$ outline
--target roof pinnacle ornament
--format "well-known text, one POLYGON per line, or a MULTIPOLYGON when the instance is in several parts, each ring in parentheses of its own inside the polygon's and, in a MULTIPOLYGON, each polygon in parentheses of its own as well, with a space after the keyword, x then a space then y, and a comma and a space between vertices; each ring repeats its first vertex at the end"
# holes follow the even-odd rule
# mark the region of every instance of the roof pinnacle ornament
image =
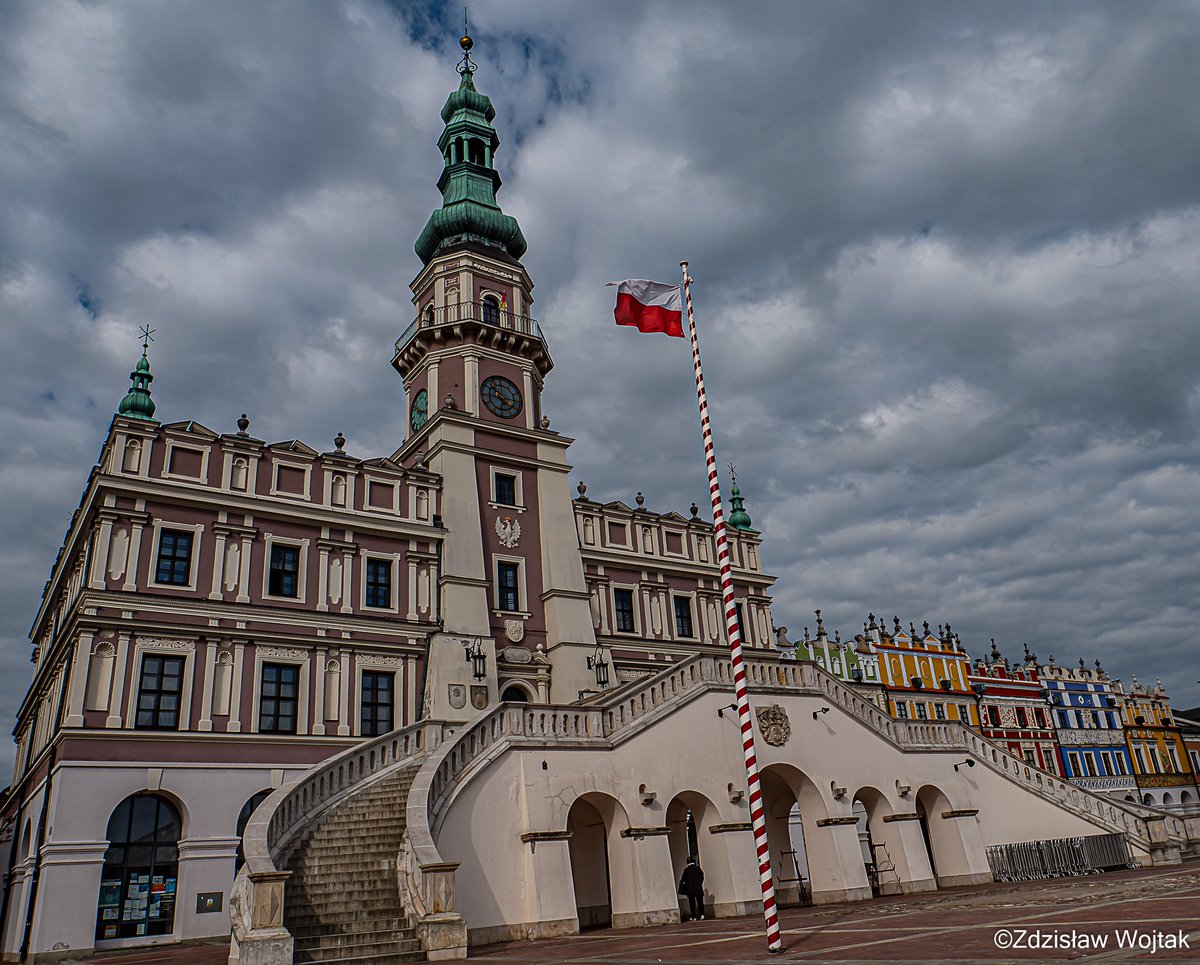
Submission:
POLYGON ((469 34, 469 29, 467 17, 467 9, 464 5, 464 29, 463 36, 459 39, 460 46, 464 52, 463 57, 457 68, 460 74, 467 73, 472 73, 477 69, 477 65, 471 60, 469 52, 473 47, 473 40, 469 34))
POLYGON ((130 376, 133 384, 119 404, 117 414, 127 418, 154 422, 153 418, 156 406, 151 397, 150 384, 153 380, 148 359, 148 344, 153 341, 154 330, 147 325, 140 330, 143 347, 143 353, 130 376))

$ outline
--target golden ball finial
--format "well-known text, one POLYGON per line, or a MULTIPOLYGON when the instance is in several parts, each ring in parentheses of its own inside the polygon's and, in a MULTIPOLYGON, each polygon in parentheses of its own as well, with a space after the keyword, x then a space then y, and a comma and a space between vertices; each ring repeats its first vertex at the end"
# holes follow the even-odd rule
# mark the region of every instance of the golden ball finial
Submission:
POLYGON ((460 46, 465 52, 469 52, 473 47, 473 39, 468 35, 464 34, 460 40, 460 46))

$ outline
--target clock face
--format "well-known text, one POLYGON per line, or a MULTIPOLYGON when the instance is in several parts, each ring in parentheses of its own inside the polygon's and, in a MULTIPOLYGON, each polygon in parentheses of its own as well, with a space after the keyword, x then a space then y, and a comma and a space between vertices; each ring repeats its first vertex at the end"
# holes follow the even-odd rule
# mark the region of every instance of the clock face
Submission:
POLYGON ((511 419, 519 415, 522 410, 522 399, 520 391, 514 383, 502 376, 491 376, 482 382, 481 391, 482 400, 489 411, 500 418, 511 419))
POLYGON ((410 421, 411 427, 414 432, 418 431, 424 424, 427 420, 428 414, 428 395, 427 390, 423 389, 418 392, 413 401, 410 412, 410 421))

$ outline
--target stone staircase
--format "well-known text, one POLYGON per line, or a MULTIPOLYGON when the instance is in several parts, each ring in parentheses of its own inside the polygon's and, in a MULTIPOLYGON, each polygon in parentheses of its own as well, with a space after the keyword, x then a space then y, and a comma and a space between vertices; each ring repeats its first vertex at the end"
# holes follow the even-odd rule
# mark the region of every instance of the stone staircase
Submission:
POLYGON ((419 765, 412 763, 359 790, 290 843, 280 865, 293 873, 286 884, 283 921, 294 940, 294 963, 337 963, 341 965, 398 965, 426 960, 425 951, 401 912, 397 880, 396 861, 405 829, 405 812, 410 786, 419 765))

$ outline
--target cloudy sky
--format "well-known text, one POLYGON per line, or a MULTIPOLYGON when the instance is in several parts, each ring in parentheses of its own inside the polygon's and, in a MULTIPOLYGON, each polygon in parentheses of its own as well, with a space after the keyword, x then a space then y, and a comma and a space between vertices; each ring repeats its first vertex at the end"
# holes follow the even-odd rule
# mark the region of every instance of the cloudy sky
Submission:
MULTIPOLYGON (((973 654, 994 638, 1014 658, 1026 641, 1043 658, 1100 660, 1117 677, 1163 678, 1179 708, 1198 704, 1200 421, 1200 8, 1194 3, 575 2, 475 0, 471 11, 478 85, 496 104, 503 205, 528 237, 537 314, 558 364, 545 393, 554 427, 577 438, 572 459, 592 498, 634 498, 661 512, 706 500, 687 345, 611 325, 611 278, 677 279, 679 259, 690 259, 720 459, 735 463, 776 584, 775 620, 797 633, 821 606, 830 626, 852 634, 869 612, 954 625, 973 654)), ((10 720, 29 677, 27 634, 45 577, 138 353, 136 328, 147 321, 159 331, 152 351, 158 416, 232 432, 242 410, 266 440, 300 438, 323 450, 340 429, 357 455, 390 454, 403 439, 405 402, 390 346, 412 317, 407 285, 420 266, 411 246, 438 198, 440 107, 456 80, 461 7, 377 2, 29 2, 0 4, 0 431, 0 716, 10 720)))

